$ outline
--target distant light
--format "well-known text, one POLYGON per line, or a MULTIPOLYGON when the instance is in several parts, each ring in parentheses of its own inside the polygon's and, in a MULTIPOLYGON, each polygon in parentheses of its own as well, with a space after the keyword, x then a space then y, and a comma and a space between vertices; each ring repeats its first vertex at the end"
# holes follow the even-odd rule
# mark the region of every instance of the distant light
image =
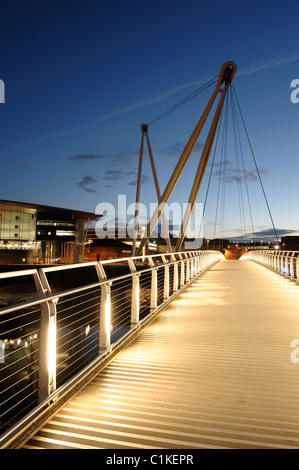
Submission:
POLYGON ((87 337, 90 331, 90 325, 87 325, 85 329, 85 334, 87 337))
POLYGON ((274 247, 276 250, 280 248, 279 247, 278 245, 274 245, 276 246, 274 247))

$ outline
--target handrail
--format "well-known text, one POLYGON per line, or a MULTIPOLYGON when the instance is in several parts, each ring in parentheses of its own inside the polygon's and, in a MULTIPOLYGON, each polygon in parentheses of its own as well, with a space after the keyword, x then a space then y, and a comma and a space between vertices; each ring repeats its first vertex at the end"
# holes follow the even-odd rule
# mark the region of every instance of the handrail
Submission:
POLYGON ((272 270, 294 281, 299 282, 299 251, 265 250, 258 250, 256 251, 249 251, 243 255, 240 259, 244 260, 248 259, 262 265, 267 267, 272 270))

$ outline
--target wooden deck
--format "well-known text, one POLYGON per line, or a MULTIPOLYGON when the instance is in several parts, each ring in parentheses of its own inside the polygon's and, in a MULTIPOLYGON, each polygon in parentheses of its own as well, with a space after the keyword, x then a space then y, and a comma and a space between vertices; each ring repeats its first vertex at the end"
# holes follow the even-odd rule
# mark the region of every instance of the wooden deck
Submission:
POLYGON ((299 448, 299 364, 291 362, 291 341, 299 337, 299 286, 264 267, 248 261, 220 261, 200 277, 168 307, 124 351, 120 352, 94 380, 74 397, 33 437, 23 447, 30 449, 74 449, 148 449, 249 448, 299 448))

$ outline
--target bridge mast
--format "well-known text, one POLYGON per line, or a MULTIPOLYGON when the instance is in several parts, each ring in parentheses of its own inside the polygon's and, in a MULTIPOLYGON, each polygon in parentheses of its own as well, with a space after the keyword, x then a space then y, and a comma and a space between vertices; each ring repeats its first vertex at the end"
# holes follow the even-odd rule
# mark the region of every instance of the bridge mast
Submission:
POLYGON ((138 251, 138 255, 140 255, 144 246, 155 228, 174 189, 192 153, 213 105, 219 92, 221 95, 209 133, 204 146, 201 158, 191 191, 187 208, 181 228, 181 232, 176 245, 176 251, 179 251, 183 242, 187 227, 190 220, 206 168, 208 162, 219 121, 226 93, 237 70, 237 65, 233 62, 227 62, 222 65, 215 89, 204 111, 186 145, 172 175, 155 211, 147 227, 146 235, 141 241, 138 251))
MULTIPOLYGON (((139 206, 140 198, 140 194, 142 175, 142 170, 144 147, 144 137, 146 137, 148 152, 152 170, 158 201, 161 199, 161 194, 157 174, 152 151, 148 135, 148 124, 141 124, 141 130, 142 136, 140 148, 138 174, 136 194, 135 214, 134 223, 134 236, 132 246, 132 256, 135 256, 136 248, 136 242, 138 230, 139 206)), ((170 241, 168 228, 164 212, 162 215, 162 220, 165 237, 169 253, 173 252, 172 251, 171 243, 170 241)))

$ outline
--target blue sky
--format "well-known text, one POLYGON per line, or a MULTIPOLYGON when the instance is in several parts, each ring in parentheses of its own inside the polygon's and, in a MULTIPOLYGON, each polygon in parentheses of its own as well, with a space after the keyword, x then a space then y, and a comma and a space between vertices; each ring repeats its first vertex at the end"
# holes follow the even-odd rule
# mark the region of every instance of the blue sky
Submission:
MULTIPOLYGON (((222 64, 229 60, 236 62, 238 68, 234 84, 260 171, 278 235, 299 233, 298 207, 299 143, 298 135, 299 105, 291 102, 291 81, 299 77, 298 14, 298 1, 246 1, 208 2, 189 0, 154 0, 150 2, 110 0, 1 1, 0 79, 5 82, 5 103, 0 105, 1 199, 31 202, 94 212, 99 203, 108 202, 117 206, 117 194, 125 194, 129 206, 135 199, 141 123, 148 122, 219 73, 222 64)), ((212 92, 211 88, 150 128, 150 137, 162 192, 172 171, 212 92)), ((244 153, 255 233, 265 237, 272 227, 245 137, 244 153)), ((227 155, 227 180, 224 237, 238 237, 240 233, 240 213, 237 202, 233 151, 229 148, 227 155)), ((187 202, 200 155, 199 149, 204 139, 204 133, 200 138, 198 147, 192 156, 172 197, 172 201, 187 202)), ((218 235, 219 223, 215 224, 217 177, 212 179, 204 226, 204 237, 218 235)), ((144 171, 141 200, 146 205, 156 201, 155 190, 148 159, 145 153, 144 171)), ((205 200, 206 180, 199 195, 198 202, 205 200)))

